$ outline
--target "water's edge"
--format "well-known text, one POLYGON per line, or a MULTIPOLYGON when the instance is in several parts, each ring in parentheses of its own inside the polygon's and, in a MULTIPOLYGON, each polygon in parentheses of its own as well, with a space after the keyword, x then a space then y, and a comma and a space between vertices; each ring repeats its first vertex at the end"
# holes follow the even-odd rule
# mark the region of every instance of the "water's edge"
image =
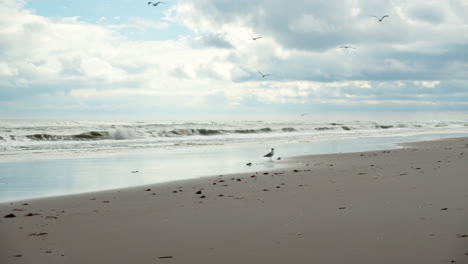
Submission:
POLYGON ((116 189, 205 177, 221 175, 252 172, 279 169, 290 165, 285 159, 301 156, 325 154, 372 151, 401 148, 401 143, 426 141, 447 138, 468 137, 468 133, 455 134, 443 134, 423 135, 407 137, 373 137, 350 139, 339 139, 314 142, 289 143, 285 142, 248 144, 235 144, 227 146, 210 146, 186 147, 174 150, 148 149, 131 150, 109 154, 98 154, 85 158, 74 158, 21 161, 0 163, 0 202, 7 202, 20 200, 116 189), (271 146, 276 148, 276 154, 271 160, 262 156, 268 152, 271 146), (276 161, 277 157, 282 157, 282 162, 276 161))

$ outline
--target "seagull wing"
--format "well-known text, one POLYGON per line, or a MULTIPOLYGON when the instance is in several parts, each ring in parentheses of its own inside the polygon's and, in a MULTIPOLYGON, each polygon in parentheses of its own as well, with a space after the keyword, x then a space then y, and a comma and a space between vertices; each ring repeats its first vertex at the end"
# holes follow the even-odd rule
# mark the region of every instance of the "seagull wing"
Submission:
POLYGON ((258 71, 259 74, 263 77, 264 77, 264 74, 262 72, 258 71))
POLYGON ((152 2, 148 2, 147 5, 153 4, 152 3, 152 2))
POLYGON ((385 15, 380 19, 382 20, 387 17, 389 17, 389 15, 385 15))

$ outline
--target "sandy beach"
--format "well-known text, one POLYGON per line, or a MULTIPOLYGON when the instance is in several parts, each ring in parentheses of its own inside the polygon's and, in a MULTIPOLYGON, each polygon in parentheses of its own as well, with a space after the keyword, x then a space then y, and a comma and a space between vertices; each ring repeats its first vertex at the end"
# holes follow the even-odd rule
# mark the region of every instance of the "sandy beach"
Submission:
POLYGON ((0 263, 10 264, 33 263, 193 263, 413 263, 468 263, 468 179, 467 175, 468 137, 444 140, 405 144, 402 149, 368 152, 307 156, 278 161, 291 164, 289 168, 245 174, 225 175, 124 189, 59 197, 21 201, 0 205, 0 263))

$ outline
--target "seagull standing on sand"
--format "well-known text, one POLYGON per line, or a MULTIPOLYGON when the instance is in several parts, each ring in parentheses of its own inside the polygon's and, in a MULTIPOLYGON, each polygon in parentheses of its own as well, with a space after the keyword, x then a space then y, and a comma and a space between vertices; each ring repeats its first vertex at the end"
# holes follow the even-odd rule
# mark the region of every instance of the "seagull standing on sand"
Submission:
POLYGON ((267 154, 263 156, 266 157, 267 157, 271 159, 272 156, 273 158, 274 152, 274 148, 272 148, 270 152, 267 154))
POLYGON ((378 22, 382 22, 383 19, 387 17, 389 17, 389 15, 385 15, 380 18, 377 16, 372 16, 370 17, 374 17, 378 19, 378 22))
POLYGON ((258 73, 263 77, 261 78, 264 78, 271 75, 272 74, 263 74, 263 73, 259 71, 258 73))

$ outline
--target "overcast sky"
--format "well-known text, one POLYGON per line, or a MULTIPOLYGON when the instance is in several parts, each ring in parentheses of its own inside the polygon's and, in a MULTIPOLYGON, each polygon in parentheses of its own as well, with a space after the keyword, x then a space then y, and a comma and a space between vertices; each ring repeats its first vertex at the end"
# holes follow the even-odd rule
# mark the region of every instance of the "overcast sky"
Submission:
POLYGON ((0 118, 129 119, 192 119, 225 118, 267 119, 311 113, 322 116, 391 113, 395 116, 407 116, 410 112, 430 116, 435 112, 447 119, 453 118, 453 112, 468 113, 468 0, 312 0, 308 1, 250 0, 167 0, 157 6, 147 5, 146 1, 122 0, 60 0, 0 0, 0 118), (388 16, 379 22, 374 16, 388 16), (257 71, 272 75, 264 78, 257 71), (264 38, 253 40, 251 35, 264 38), (355 49, 338 48, 345 45, 355 49))

